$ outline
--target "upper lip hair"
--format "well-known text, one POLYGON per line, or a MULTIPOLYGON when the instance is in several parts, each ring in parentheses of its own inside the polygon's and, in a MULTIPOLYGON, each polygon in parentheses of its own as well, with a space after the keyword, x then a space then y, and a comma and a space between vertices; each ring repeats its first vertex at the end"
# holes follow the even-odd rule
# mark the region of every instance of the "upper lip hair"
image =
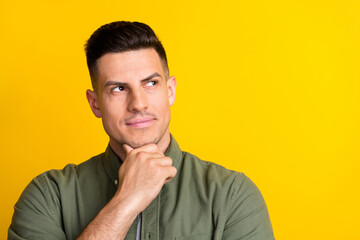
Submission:
POLYGON ((130 125, 134 124, 148 121, 156 119, 152 116, 142 116, 144 117, 139 117, 132 119, 128 121, 126 121, 126 125, 130 125))

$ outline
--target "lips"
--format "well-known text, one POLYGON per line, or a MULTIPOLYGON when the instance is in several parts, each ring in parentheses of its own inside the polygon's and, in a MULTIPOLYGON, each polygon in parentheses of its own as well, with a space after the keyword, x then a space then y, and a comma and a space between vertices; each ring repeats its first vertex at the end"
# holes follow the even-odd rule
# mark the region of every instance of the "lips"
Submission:
POLYGON ((142 128, 150 126, 155 119, 154 117, 150 116, 147 117, 135 118, 128 121, 126 123, 127 126, 137 128, 142 128))

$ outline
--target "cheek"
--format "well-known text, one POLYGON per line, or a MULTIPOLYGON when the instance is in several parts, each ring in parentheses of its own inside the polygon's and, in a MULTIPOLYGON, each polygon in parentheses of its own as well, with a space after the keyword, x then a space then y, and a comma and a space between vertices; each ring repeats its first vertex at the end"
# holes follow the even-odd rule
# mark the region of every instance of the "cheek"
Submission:
POLYGON ((167 92, 163 92, 160 97, 157 97, 157 99, 154 99, 152 100, 155 104, 156 109, 164 114, 169 111, 170 106, 169 102, 169 98, 168 97, 167 92))
POLYGON ((163 116, 163 117, 166 122, 166 117, 167 119, 170 115, 170 106, 167 98, 163 99, 162 100, 161 105, 160 103, 157 107, 159 108, 157 110, 159 115, 163 116))
POLYGON ((107 123, 118 122, 120 121, 123 114, 124 109, 123 111, 124 106, 123 106, 118 102, 113 101, 109 101, 103 104, 105 105, 102 106, 107 106, 102 109, 102 111, 103 121, 107 123))

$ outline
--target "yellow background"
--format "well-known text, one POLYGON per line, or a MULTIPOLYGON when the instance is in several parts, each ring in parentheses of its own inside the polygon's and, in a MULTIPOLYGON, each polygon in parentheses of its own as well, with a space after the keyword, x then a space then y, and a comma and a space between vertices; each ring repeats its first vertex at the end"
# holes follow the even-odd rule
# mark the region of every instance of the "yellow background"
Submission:
POLYGON ((267 203, 276 239, 360 239, 360 193, 359 189, 360 151, 360 5, 358 0, 308 0, 290 1, 286 0, 238 1, 233 0, 211 1, 168 0, 150 1, 94 1, 0 0, 0 157, 1 161, 0 176, 1 191, 0 206, 0 238, 5 239, 13 211, 13 206, 27 183, 38 174, 52 168, 63 168, 68 162, 79 163, 105 150, 108 139, 102 128, 101 121, 93 116, 85 97, 85 90, 91 86, 86 66, 83 45, 92 32, 101 25, 116 20, 146 21, 157 32, 167 51, 171 73, 177 77, 178 84, 176 104, 172 109, 171 130, 182 148, 205 159, 245 173, 258 185, 267 203))

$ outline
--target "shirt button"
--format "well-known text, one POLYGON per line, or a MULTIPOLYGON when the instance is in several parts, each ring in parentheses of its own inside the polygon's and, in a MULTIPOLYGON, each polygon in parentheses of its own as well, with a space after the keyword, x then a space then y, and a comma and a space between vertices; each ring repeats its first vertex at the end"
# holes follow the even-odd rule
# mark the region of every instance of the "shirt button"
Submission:
POLYGON ((119 184, 118 183, 118 180, 116 178, 114 181, 115 185, 119 184))

